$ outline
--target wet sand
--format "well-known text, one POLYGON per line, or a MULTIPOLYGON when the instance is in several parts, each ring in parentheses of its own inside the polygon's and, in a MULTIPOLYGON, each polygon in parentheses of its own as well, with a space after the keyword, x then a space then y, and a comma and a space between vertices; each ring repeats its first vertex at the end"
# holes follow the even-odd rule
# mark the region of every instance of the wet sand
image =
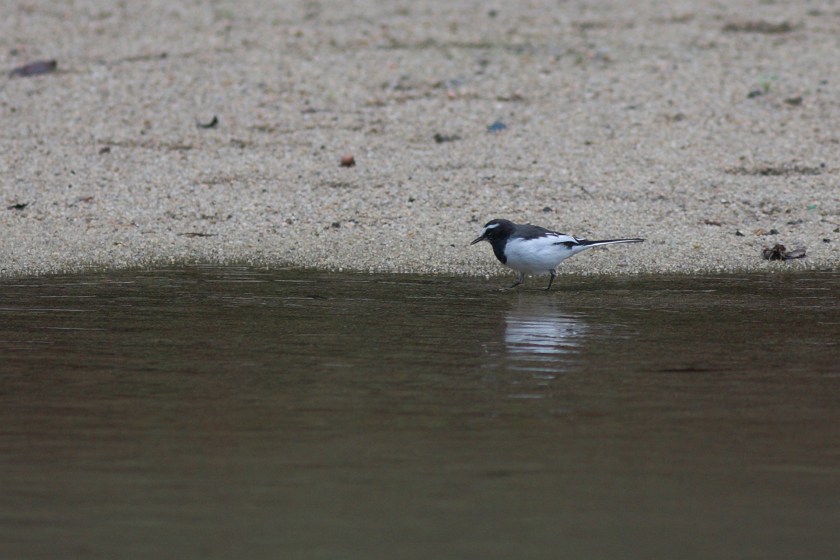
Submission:
POLYGON ((840 12, 830 1, 795 4, 738 1, 714 6, 699 2, 592 2, 494 4, 467 2, 288 2, 281 7, 262 2, 113 3, 93 0, 70 5, 43 3, 13 5, 0 21, 0 174, 0 275, 28 275, 95 267, 137 267, 194 261, 372 271, 485 274, 504 273, 486 245, 468 246, 486 221, 501 216, 588 238, 645 237, 646 244, 594 250, 561 264, 560 274, 836 269, 840 260, 840 79, 840 50, 835 36, 840 12), (761 258, 763 247, 806 247, 807 258, 774 263, 761 258), (38 76, 10 76, 11 70, 35 61, 55 59, 56 71, 38 76), (344 155, 353 155, 355 166, 341 166, 344 155))

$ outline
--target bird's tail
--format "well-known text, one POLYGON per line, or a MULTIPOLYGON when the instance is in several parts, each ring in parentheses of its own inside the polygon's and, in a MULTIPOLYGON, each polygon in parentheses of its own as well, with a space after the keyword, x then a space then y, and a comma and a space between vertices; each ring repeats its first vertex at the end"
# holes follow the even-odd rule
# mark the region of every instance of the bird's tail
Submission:
POLYGON ((637 243, 645 241, 641 238, 622 238, 624 239, 601 240, 578 240, 580 245, 587 247, 591 247, 603 245, 622 243, 637 243))

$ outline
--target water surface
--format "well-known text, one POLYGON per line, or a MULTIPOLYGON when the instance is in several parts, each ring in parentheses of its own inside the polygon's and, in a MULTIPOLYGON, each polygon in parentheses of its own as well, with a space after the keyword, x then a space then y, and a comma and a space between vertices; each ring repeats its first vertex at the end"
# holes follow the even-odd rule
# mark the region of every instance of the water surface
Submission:
POLYGON ((193 267, 1 281, 0 300, 0 558, 838 558, 840 550, 840 275, 831 273, 626 279, 560 278, 548 294, 530 282, 517 292, 497 292, 508 281, 401 275, 356 275, 232 268, 193 267))

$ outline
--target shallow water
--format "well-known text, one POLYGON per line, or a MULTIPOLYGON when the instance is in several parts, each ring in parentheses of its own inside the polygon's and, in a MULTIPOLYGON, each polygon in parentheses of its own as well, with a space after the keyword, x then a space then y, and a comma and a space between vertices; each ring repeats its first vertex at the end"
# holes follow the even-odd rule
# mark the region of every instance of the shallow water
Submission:
POLYGON ((191 268, 0 281, 0 558, 837 558, 840 553, 840 273, 619 279, 560 277, 549 294, 530 281, 517 292, 497 292, 509 279, 350 275, 236 268, 191 268))

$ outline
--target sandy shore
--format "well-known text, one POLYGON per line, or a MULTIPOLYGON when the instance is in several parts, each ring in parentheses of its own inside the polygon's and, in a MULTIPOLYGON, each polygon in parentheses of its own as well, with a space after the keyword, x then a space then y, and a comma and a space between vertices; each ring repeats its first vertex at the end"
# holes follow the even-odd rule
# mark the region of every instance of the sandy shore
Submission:
POLYGON ((37 274, 95 266, 126 267, 197 261, 362 270, 488 274, 503 273, 487 245, 467 246, 488 219, 498 217, 527 221, 583 237, 645 236, 647 243, 589 252, 561 265, 561 273, 619 273, 836 268, 840 265, 840 11, 833 2, 545 2, 498 3, 433 1, 381 2, 114 2, 91 0, 80 2, 28 2, 5 8, 0 27, 0 193, 0 275, 37 274), (783 262, 764 261, 760 250, 778 243, 807 249, 806 259, 783 262), (10 76, 12 70, 32 61, 56 59, 57 71, 37 76, 10 76), (339 165, 345 154, 353 154, 355 166, 339 165))

